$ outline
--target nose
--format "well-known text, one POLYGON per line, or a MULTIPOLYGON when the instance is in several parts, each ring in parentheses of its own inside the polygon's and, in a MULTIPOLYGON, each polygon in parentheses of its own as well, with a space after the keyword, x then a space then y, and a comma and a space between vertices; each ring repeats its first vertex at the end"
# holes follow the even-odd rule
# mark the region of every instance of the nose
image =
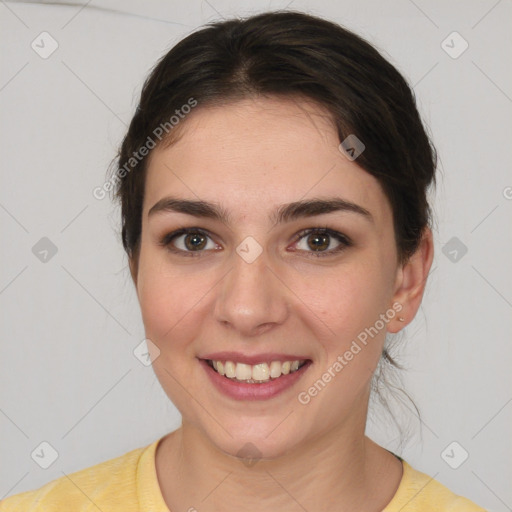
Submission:
POLYGON ((227 327, 246 337, 256 336, 285 322, 289 312, 289 290, 282 281, 270 267, 263 251, 255 260, 249 263, 236 253, 233 256, 233 267, 221 281, 215 307, 215 315, 217 320, 227 327))

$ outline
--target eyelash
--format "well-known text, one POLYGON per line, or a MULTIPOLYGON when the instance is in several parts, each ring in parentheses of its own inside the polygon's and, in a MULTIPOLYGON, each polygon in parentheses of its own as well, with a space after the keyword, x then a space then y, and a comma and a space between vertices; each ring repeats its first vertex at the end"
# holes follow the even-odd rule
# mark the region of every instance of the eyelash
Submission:
MULTIPOLYGON (((340 244, 337 248, 325 251, 305 251, 297 250, 300 252, 304 252, 310 257, 316 258, 319 257, 327 257, 339 253, 347 248, 352 246, 353 242, 345 235, 335 230, 325 227, 318 227, 303 230, 296 235, 294 243, 298 242, 304 237, 311 234, 326 234, 336 239, 340 244)), ((183 228, 165 235, 159 240, 159 245, 165 247, 169 252, 189 257, 200 257, 207 251, 186 251, 179 249, 172 248, 171 244, 174 239, 182 235, 195 234, 200 234, 206 237, 211 238, 208 232, 200 228, 183 228)))

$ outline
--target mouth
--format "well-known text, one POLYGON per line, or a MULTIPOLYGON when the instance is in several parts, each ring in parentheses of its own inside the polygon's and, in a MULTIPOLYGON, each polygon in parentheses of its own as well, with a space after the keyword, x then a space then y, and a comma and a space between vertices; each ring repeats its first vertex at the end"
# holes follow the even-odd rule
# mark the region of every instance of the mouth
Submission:
POLYGON ((215 371, 220 375, 232 380, 252 384, 261 384, 278 379, 282 376, 295 373, 303 367, 309 360, 297 360, 283 361, 275 360, 268 363, 264 362, 253 365, 242 363, 238 363, 231 361, 226 361, 206 359, 206 363, 215 371))
POLYGON ((311 359, 273 360, 252 364, 237 362, 227 359, 202 359, 198 358, 214 387, 224 395, 237 400, 266 400, 274 397, 293 387, 313 363, 311 359))

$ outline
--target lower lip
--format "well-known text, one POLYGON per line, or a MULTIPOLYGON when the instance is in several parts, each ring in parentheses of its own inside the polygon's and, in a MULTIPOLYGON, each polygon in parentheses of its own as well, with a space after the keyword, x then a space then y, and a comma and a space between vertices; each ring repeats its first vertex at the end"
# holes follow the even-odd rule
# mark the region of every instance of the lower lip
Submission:
POLYGON ((221 375, 210 366, 206 360, 200 359, 199 361, 205 369, 207 374, 217 389, 229 397, 239 400, 264 400, 272 398, 278 395, 293 386, 303 375, 312 363, 311 361, 307 361, 303 366, 296 371, 268 381, 263 383, 247 383, 234 380, 221 375))

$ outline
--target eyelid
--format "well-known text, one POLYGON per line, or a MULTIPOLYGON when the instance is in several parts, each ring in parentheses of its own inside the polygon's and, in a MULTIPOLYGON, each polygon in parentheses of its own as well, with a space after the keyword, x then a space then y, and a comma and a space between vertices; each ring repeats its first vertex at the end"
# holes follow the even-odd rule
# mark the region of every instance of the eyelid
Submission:
POLYGON ((188 256, 200 256, 208 252, 204 250, 198 251, 185 251, 180 249, 174 248, 169 248, 172 246, 172 242, 177 238, 181 236, 186 235, 193 233, 197 233, 202 235, 213 240, 212 235, 209 231, 202 228, 194 227, 183 227, 166 234, 159 240, 158 245, 162 246, 172 253, 188 256))
POLYGON ((337 248, 324 251, 302 251, 309 257, 327 257, 335 255, 354 245, 350 237, 339 231, 328 227, 315 227, 311 228, 308 228, 301 231, 295 236, 295 243, 299 241, 306 236, 317 233, 329 235, 332 238, 336 239, 340 244, 337 248))

